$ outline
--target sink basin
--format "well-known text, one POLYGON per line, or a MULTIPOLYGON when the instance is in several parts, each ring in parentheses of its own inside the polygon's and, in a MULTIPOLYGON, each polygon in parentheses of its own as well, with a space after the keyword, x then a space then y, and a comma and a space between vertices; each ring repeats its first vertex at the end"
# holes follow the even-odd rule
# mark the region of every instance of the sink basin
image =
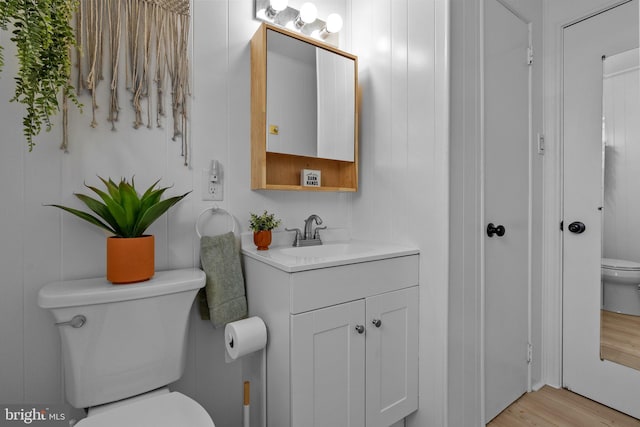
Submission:
POLYGON ((273 247, 265 251, 257 251, 252 245, 243 245, 243 254, 287 272, 294 272, 377 260, 415 254, 419 252, 416 248, 407 247, 384 243, 352 240, 347 242, 326 243, 318 246, 296 247, 287 246, 273 247))
POLYGON ((362 254, 374 251, 375 247, 370 246, 357 243, 335 243, 322 245, 302 247, 287 247, 273 249, 286 256, 301 257, 322 258, 331 257, 335 257, 347 255, 362 254))

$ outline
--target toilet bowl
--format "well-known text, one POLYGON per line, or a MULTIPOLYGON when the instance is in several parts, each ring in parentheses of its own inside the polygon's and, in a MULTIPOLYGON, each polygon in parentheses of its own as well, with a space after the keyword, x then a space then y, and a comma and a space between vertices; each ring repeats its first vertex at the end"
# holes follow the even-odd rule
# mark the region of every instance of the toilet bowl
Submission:
POLYGON ((82 427, 215 427, 206 410, 194 400, 178 392, 170 392, 166 387, 181 377, 184 370, 186 355, 186 342, 190 310, 198 290, 204 286, 206 276, 199 268, 156 272, 150 281, 127 285, 114 285, 101 278, 56 282, 45 285, 38 294, 38 306, 50 310, 60 333, 63 353, 66 400, 76 408, 88 408, 88 416, 75 425, 82 427))
POLYGON ((631 261, 606 258, 601 259, 601 274, 603 295, 602 299, 602 309, 610 311, 624 314, 635 315, 640 315, 640 263, 631 261))
POLYGON ((182 426, 205 427, 215 427, 213 422, 203 407, 193 400, 178 392, 171 392, 166 388, 161 390, 99 407, 89 409, 88 416, 75 425, 79 427, 109 427, 129 425, 139 427, 169 427, 182 426))

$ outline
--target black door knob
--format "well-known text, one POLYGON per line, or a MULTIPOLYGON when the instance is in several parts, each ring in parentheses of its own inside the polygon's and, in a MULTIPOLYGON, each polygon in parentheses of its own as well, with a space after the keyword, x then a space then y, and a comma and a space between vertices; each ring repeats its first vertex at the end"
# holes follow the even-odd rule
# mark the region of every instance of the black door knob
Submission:
POLYGON ((584 223, 578 221, 574 221, 576 222, 572 222, 568 227, 568 230, 573 233, 579 234, 583 233, 586 229, 586 227, 584 223))
POLYGON ((487 234, 489 237, 493 237, 494 234, 500 237, 504 235, 506 230, 504 226, 502 225, 495 226, 493 223, 489 223, 486 230, 487 234))

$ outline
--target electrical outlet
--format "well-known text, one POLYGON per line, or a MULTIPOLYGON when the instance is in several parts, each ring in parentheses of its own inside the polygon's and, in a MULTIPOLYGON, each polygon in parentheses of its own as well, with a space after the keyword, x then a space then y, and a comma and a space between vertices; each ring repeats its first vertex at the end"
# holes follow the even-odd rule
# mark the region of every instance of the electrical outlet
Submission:
POLYGON ((222 183, 218 182, 217 183, 209 182, 209 184, 208 193, 212 196, 211 200, 216 201, 222 201, 223 199, 223 188, 222 183))
POLYGON ((202 201, 223 201, 223 187, 222 182, 218 181, 219 182, 211 182, 210 169, 202 169, 202 201))

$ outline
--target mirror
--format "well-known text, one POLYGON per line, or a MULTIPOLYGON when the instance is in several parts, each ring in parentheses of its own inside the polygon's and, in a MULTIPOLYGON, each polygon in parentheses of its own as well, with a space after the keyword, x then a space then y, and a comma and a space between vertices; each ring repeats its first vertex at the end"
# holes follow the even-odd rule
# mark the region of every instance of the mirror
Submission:
POLYGON ((356 72, 356 63, 355 58, 270 29, 268 29, 266 39, 267 51, 266 62, 267 66, 266 99, 266 150, 269 152, 353 162, 355 158, 356 72))
POLYGON ((623 283, 624 276, 633 274, 633 268, 640 266, 640 174, 640 91, 639 53, 638 48, 603 58, 602 99, 603 189, 602 273, 603 281, 603 303, 601 313, 601 358, 640 370, 640 286, 630 278, 629 283, 623 283), (608 273, 617 274, 618 278, 609 278, 608 273))

